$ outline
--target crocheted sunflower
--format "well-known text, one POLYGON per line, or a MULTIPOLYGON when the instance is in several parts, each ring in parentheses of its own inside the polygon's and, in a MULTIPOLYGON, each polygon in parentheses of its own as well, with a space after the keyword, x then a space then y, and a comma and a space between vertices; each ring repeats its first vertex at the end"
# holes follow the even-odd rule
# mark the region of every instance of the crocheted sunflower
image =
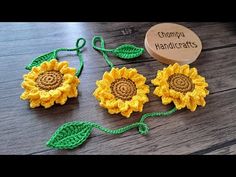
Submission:
POLYGON ((133 111, 138 112, 142 112, 144 104, 149 101, 149 100, 146 94, 149 93, 149 86, 145 84, 146 79, 142 74, 138 74, 137 70, 132 68, 130 70, 124 67, 120 69, 118 68, 114 68, 109 72, 105 72, 102 80, 97 81, 96 84, 98 88, 94 91, 93 95, 100 101, 100 106, 107 108, 110 114, 116 114, 120 113, 128 119, 133 111))
POLYGON ((203 106, 204 107, 206 103, 204 98, 209 94, 209 91, 205 88, 208 87, 208 83, 206 83, 205 78, 199 75, 196 68, 192 68, 190 69, 189 65, 184 65, 180 66, 180 65, 176 63, 173 65, 169 65, 166 69, 165 67, 162 71, 158 70, 156 78, 151 81, 153 84, 157 86, 154 91, 154 94, 162 98, 162 102, 164 105, 168 104, 172 102, 174 103, 177 109, 181 109, 185 107, 186 107, 192 111, 196 110, 197 105, 203 106))
POLYGON ((63 105, 67 100, 67 98, 77 97, 78 93, 77 91, 77 87, 80 82, 76 75, 76 69, 68 67, 68 62, 64 61, 59 63, 56 59, 51 59, 53 60, 43 62, 39 67, 33 67, 31 71, 23 76, 24 80, 21 85, 25 90, 20 97, 21 99, 25 100, 29 100, 31 108, 39 107, 41 105, 48 108, 54 105, 54 102, 63 105))

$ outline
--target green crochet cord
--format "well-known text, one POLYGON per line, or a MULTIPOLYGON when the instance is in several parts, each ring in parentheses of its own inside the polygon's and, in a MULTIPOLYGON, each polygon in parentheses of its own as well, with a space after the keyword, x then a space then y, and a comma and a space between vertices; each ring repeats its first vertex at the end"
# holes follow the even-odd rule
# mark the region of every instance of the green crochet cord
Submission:
POLYGON ((139 133, 143 135, 147 134, 149 130, 148 125, 144 122, 146 118, 152 117, 167 116, 171 115, 173 113, 177 110, 176 107, 175 107, 170 110, 166 112, 159 112, 147 113, 142 116, 139 122, 134 123, 118 129, 112 130, 104 127, 100 125, 93 122, 83 121, 79 121, 69 122, 64 124, 60 127, 55 132, 47 143, 47 146, 51 148, 60 149, 73 149, 84 143, 91 133, 93 128, 96 128, 108 134, 116 135, 121 134, 130 130, 134 128, 138 128, 139 133))
POLYGON ((128 60, 131 59, 138 57, 143 54, 144 50, 143 48, 140 48, 130 44, 124 44, 114 49, 105 49, 105 42, 102 36, 94 36, 93 41, 92 39, 92 44, 93 48, 101 52, 102 53, 104 58, 106 62, 109 66, 111 68, 115 67, 114 66, 112 62, 110 60, 107 53, 111 53, 120 58, 128 60), (101 47, 97 47, 96 44, 98 42, 102 43, 101 44, 101 47))
POLYGON ((25 67, 25 69, 30 70, 34 67, 39 66, 42 62, 47 61, 49 61, 53 59, 57 59, 58 58, 57 56, 58 52, 63 51, 76 51, 77 55, 78 56, 80 61, 80 65, 76 73, 76 76, 79 77, 83 69, 84 63, 80 49, 81 49, 85 46, 86 42, 87 41, 83 38, 79 38, 76 43, 76 48, 68 49, 70 48, 60 48, 53 51, 40 56, 32 60, 32 61, 29 65, 25 67), (80 42, 80 41, 82 41, 81 45, 80 42))

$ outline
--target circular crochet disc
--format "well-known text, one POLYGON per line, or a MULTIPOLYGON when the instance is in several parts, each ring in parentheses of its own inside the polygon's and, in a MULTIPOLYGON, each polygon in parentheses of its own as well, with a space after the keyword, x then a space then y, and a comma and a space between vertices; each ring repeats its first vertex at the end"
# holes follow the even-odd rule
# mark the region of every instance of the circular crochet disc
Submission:
POLYGON ((195 86, 194 85, 192 82, 192 79, 187 76, 183 74, 176 73, 170 76, 169 77, 167 81, 169 85, 170 88, 178 92, 180 92, 184 93, 184 94, 188 92, 192 92, 193 91, 195 86))
POLYGON ((135 96, 137 91, 135 83, 131 80, 130 79, 120 78, 121 79, 117 79, 113 82, 112 82, 110 87, 111 89, 112 94, 118 99, 120 99, 124 101, 127 100, 131 100, 133 96, 135 96))
POLYGON ((63 78, 63 76, 60 72, 56 71, 52 71, 54 70, 50 71, 47 71, 43 73, 42 73, 37 77, 36 82, 38 87, 43 90, 52 90, 60 86, 62 82, 63 78))
POLYGON ((161 62, 168 64, 178 63, 181 64, 189 64, 195 61, 198 57, 199 56, 202 49, 202 44, 200 38, 191 30, 181 25, 176 24, 172 23, 162 23, 156 25, 152 27, 147 31, 144 44, 146 49, 151 56, 161 62))

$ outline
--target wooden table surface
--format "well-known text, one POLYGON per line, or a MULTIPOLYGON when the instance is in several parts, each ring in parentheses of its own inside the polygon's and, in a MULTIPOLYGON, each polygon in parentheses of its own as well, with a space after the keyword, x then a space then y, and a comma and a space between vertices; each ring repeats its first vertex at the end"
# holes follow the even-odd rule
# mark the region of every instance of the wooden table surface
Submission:
MULTIPOLYGON (((203 45, 203 50, 198 59, 190 65, 198 68, 200 74, 205 77, 209 85, 210 94, 206 99, 207 104, 205 108, 200 107, 194 112, 183 109, 168 117, 146 119, 150 129, 148 136, 140 135, 136 129, 131 130, 121 135, 108 135, 95 129, 86 142, 78 148, 73 150, 58 150, 50 149, 44 145, 58 127, 66 122, 78 120, 94 121, 108 128, 115 129, 137 121, 142 113, 133 113, 129 120, 119 115, 109 115, 106 109, 101 108, 92 94, 96 87, 95 82, 102 78, 103 73, 109 69, 99 53, 92 48, 91 41, 94 35, 101 35, 105 38, 107 48, 113 48, 123 43, 132 43, 138 46, 144 46, 144 38, 147 30, 156 23, 145 22, 87 23, 82 23, 0 23, 0 150, 0 154, 236 154, 236 27, 235 23, 225 23, 207 22, 201 23, 179 22, 197 33, 202 41, 203 45), (23 101, 19 98, 23 90, 20 86, 22 79, 22 75, 29 72, 23 68, 34 58, 44 53, 63 47, 69 48, 74 47, 76 39, 83 36, 87 41, 86 47, 83 51, 85 66, 80 78, 81 82, 78 88, 79 92, 78 98, 69 99, 64 106, 57 105, 47 109, 42 108, 30 109, 27 101, 23 101)), ((155 76, 157 71, 167 66, 151 58, 146 51, 143 56, 131 61, 125 61, 111 56, 112 61, 118 68, 123 66, 136 68, 140 73, 147 77, 147 83, 150 87, 149 102, 145 104, 143 113, 169 110, 174 105, 162 106, 160 99, 152 94, 154 87, 150 82, 155 76)), ((71 67, 78 67, 79 61, 76 55, 72 53, 61 53, 59 57, 60 61, 68 60, 71 67)))

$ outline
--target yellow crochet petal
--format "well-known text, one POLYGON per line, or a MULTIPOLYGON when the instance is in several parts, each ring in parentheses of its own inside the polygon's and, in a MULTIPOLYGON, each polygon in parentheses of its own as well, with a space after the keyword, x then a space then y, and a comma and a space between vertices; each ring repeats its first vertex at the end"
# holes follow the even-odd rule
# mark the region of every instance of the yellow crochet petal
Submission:
POLYGON ((159 97, 163 95, 162 93, 163 93, 161 89, 161 87, 156 87, 153 93, 158 96, 159 96, 159 97))
POLYGON ((27 79, 23 82, 27 83, 27 84, 32 86, 36 86, 36 85, 35 81, 30 79, 27 79))
POLYGON ((103 90, 99 93, 99 97, 100 96, 106 99, 114 99, 115 98, 114 95, 113 95, 109 92, 105 90, 103 90))
POLYGON ((54 101, 55 100, 51 99, 47 101, 43 101, 42 100, 41 105, 45 107, 43 108, 49 108, 54 105, 54 101))
POLYGON ((161 85, 159 84, 160 82, 158 81, 160 80, 156 78, 156 79, 151 80, 151 83, 156 86, 159 85, 161 85))
POLYGON ((38 67, 40 67, 40 71, 41 73, 47 71, 48 69, 48 64, 47 63, 49 62, 45 61, 38 67))
POLYGON ((46 101, 50 100, 51 96, 48 91, 43 91, 45 90, 39 92, 40 96, 40 100, 45 101, 46 101))
POLYGON ((197 105, 194 101, 194 100, 190 98, 190 100, 187 104, 187 108, 191 110, 192 112, 196 110, 197 105))
POLYGON ((36 74, 31 71, 32 72, 27 73, 29 74, 24 74, 23 77, 24 80, 30 80, 35 81, 35 80, 38 76, 38 74, 36 74))
POLYGON ((62 92, 69 92, 71 88, 72 87, 68 84, 65 84, 61 85, 63 86, 56 88, 62 92))
MULTIPOLYGON (((61 61, 63 62, 59 62, 59 64, 58 64, 56 69, 58 70, 56 71, 59 71, 63 68, 67 68, 68 66, 68 62, 66 61, 61 61)), ((56 66, 55 65, 55 67, 56 67, 56 66)))
POLYGON ((64 105, 66 103, 67 99, 67 95, 68 94, 64 93, 58 98, 57 98, 55 102, 59 104, 64 105))
POLYGON ((110 109, 110 108, 114 108, 118 107, 118 100, 114 99, 110 99, 112 100, 108 100, 106 103, 106 107, 110 109))
POLYGON ((108 111, 110 114, 116 114, 120 112, 119 108, 109 108, 108 111))
MULTIPOLYGON (((40 72, 40 67, 33 67, 31 71, 34 72, 31 74, 39 74, 40 72)), ((30 73, 31 73, 31 72, 30 71, 30 73)))
POLYGON ((172 75, 175 71, 175 69, 171 67, 167 67, 163 72, 163 75, 167 78, 172 75))
POLYGON ((36 87, 35 89, 31 90, 28 95, 29 98, 32 99, 39 99, 40 97, 40 93, 38 89, 36 87))
POLYGON ((127 79, 128 78, 128 74, 127 69, 126 67, 122 67, 119 71, 120 76, 127 79))
POLYGON ((141 94, 133 96, 132 100, 137 100, 140 104, 140 102, 144 104, 145 103, 149 101, 148 96, 147 98, 146 94, 141 94))
POLYGON ((115 79, 107 72, 105 72, 103 76, 103 80, 105 80, 110 83, 112 83, 115 79))
POLYGON ((76 77, 78 76, 74 76, 72 82, 70 83, 71 87, 76 87, 80 84, 80 80, 76 77))
POLYGON ((133 68, 132 69, 128 69, 128 78, 132 78, 133 76, 137 74, 137 70, 133 68))
POLYGON ((70 98, 77 97, 78 95, 78 93, 77 88, 72 88, 68 94, 69 99, 70 98))
POLYGON ((40 99, 34 99, 30 101, 30 106, 31 108, 35 108, 40 106, 40 99))
POLYGON ((136 88, 140 88, 141 87, 145 84, 146 80, 146 78, 140 75, 135 76, 137 77, 132 77, 132 79, 131 80, 135 82, 136 86, 136 88))
POLYGON ((197 100, 197 104, 201 106, 205 107, 206 103, 204 98, 202 97, 201 97, 197 100))
POLYGON ((59 68, 59 64, 63 62, 59 62, 56 60, 53 70, 57 71, 61 70, 59 68))
POLYGON ((183 101, 179 99, 173 99, 173 101, 175 105, 175 107, 179 110, 185 107, 186 106, 184 101, 183 101))
POLYGON ((36 87, 33 85, 31 85, 31 83, 27 81, 23 81, 21 85, 21 87, 27 90, 31 90, 32 89, 36 87))
POLYGON ((51 65, 51 63, 49 62, 45 62, 46 68, 47 72, 48 71, 52 70, 51 65))
POLYGON ((66 74, 63 76, 64 82, 63 83, 69 84, 74 80, 74 76, 70 74, 66 74))
POLYGON ((197 69, 195 68, 191 68, 189 72, 189 77, 193 79, 198 75, 197 69))
POLYGON ((60 72, 63 74, 70 74, 74 76, 76 72, 76 69, 75 68, 63 67, 64 68, 60 69, 60 72))
POLYGON ((49 62, 45 62, 47 66, 47 71, 53 70, 55 63, 55 59, 50 60, 49 62))
POLYGON ((150 92, 149 87, 148 85, 144 85, 140 87, 137 89, 137 95, 140 94, 146 94, 150 92))
POLYGON ((165 106, 166 105, 172 102, 173 101, 171 97, 168 97, 162 96, 162 102, 165 106))
POLYGON ((119 108, 121 112, 125 111, 129 109, 129 105, 128 102, 125 102, 121 100, 118 100, 118 108, 119 108))
POLYGON ((112 70, 110 72, 111 77, 114 79, 120 79, 121 78, 120 73, 118 68, 112 68, 112 70))
POLYGON ((129 105, 131 109, 132 108, 135 112, 136 111, 138 110, 139 102, 138 100, 133 100, 129 101, 129 105))
POLYGON ((180 69, 179 73, 182 74, 187 75, 189 73, 189 65, 185 64, 186 65, 182 65, 180 68, 180 69), (187 74, 186 73, 187 70, 187 74))
POLYGON ((143 110, 143 104, 139 104, 138 109, 139 112, 142 112, 143 110))
POLYGON ((60 90, 56 89, 57 90, 50 90, 49 93, 51 97, 55 99, 61 96, 62 92, 60 90))
POLYGON ((124 117, 129 118, 131 114, 133 111, 132 107, 131 109, 130 107, 127 111, 121 112, 121 115, 126 116, 124 117))
POLYGON ((104 89, 106 89, 110 87, 110 82, 109 82, 106 80, 98 80, 100 81, 96 81, 96 85, 101 88, 104 89))
POLYGON ((20 97, 23 101, 24 100, 28 99, 28 95, 29 93, 30 92, 26 91, 22 93, 20 97))
POLYGON ((173 72, 175 73, 179 73, 180 67, 181 66, 177 63, 175 63, 172 67, 173 72))

